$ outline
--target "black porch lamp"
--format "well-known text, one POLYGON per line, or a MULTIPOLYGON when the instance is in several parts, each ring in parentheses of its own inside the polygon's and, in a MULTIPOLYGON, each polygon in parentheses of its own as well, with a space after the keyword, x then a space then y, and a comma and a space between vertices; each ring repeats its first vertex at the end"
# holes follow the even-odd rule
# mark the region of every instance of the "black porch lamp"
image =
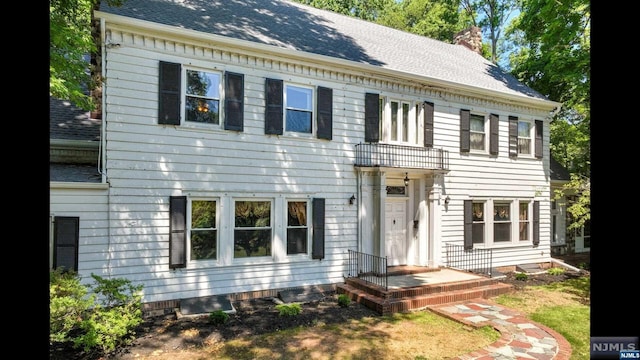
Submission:
POLYGON ((405 173, 404 184, 406 186, 410 185, 409 184, 410 179, 408 177, 408 173, 405 173))

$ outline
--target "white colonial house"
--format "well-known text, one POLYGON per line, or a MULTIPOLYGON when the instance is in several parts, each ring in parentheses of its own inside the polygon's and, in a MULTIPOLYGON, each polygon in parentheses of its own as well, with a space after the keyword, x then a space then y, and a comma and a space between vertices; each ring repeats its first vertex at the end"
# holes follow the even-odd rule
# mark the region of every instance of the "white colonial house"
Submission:
POLYGON ((491 268, 551 260, 551 229, 549 121, 561 105, 528 88, 479 54, 477 27, 450 44, 284 0, 248 2, 218 1, 127 0, 120 8, 103 5, 95 14, 100 23, 103 86, 99 141, 93 141, 92 179, 51 178, 52 267, 67 266, 84 275, 123 277, 143 286, 143 302, 170 306, 181 299, 233 294, 237 297, 272 294, 280 289, 338 284, 347 276, 351 252, 385 258, 388 266, 407 265, 436 268, 450 266, 450 252, 480 249, 491 250, 491 268))

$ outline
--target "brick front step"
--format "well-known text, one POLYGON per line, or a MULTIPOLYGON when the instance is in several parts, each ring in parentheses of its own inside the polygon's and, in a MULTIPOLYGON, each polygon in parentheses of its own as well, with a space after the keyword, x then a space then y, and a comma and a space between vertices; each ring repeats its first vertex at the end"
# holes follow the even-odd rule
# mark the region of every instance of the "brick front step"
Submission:
POLYGON ((383 315, 387 315, 399 312, 407 312, 424 309, 429 306, 480 298, 489 298, 513 291, 513 285, 501 283, 496 279, 484 278, 476 280, 461 281, 405 288, 386 290, 382 287, 368 284, 356 278, 348 278, 344 284, 337 285, 337 292, 347 294, 351 299, 383 315))

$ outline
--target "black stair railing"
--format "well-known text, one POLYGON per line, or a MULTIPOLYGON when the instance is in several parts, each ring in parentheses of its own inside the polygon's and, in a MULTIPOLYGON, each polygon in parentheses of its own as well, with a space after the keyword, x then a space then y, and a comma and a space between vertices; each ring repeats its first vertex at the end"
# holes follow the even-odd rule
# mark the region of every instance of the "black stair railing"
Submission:
POLYGON ((382 287, 386 290, 388 290, 387 258, 360 252, 352 250, 348 250, 348 272, 347 277, 353 277, 358 278, 366 282, 382 287))
POLYGON ((448 267, 485 275, 492 277, 492 249, 482 249, 474 248, 465 250, 463 245, 446 244, 446 261, 448 267))

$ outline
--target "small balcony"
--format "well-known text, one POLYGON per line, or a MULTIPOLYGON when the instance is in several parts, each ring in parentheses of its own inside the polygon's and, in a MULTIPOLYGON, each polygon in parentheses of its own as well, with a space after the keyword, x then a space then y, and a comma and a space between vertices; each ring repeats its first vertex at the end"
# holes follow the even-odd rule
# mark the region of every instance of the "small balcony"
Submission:
POLYGON ((378 167, 401 168, 425 169, 436 170, 449 170, 449 152, 441 149, 398 145, 374 143, 360 143, 355 146, 355 166, 364 167, 378 167))

